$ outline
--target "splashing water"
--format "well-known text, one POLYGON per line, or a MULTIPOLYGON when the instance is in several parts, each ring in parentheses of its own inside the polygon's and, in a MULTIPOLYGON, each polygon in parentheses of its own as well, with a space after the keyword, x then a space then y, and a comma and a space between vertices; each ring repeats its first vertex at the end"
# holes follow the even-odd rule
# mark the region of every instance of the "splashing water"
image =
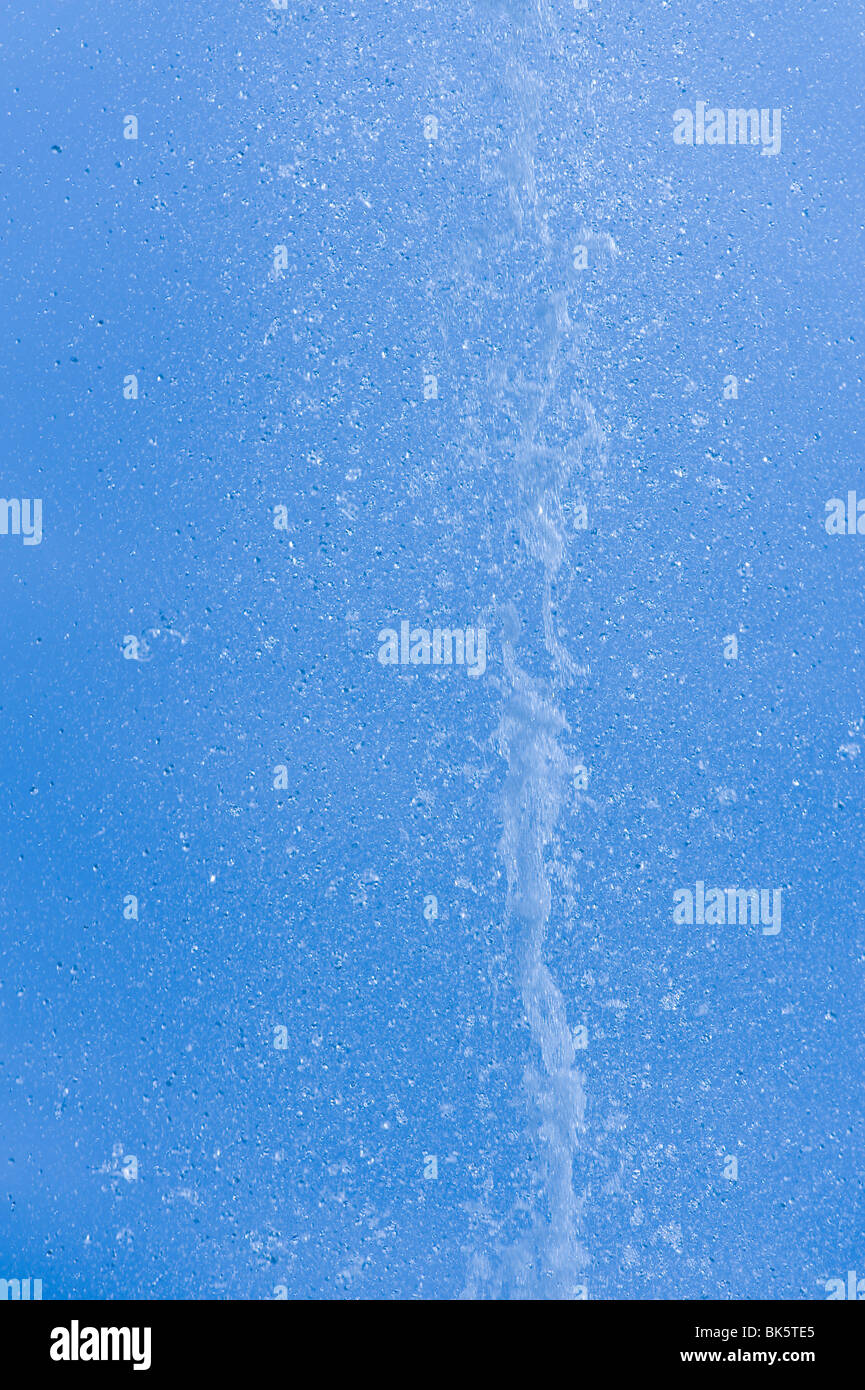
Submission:
MULTIPOLYGON (((519 989, 531 1036, 531 1055, 524 1070, 524 1086, 540 1149, 537 1167, 538 1199, 533 1205, 533 1229, 491 1258, 477 1254, 472 1261, 465 1297, 579 1298, 579 1272, 589 1261, 580 1237, 581 1199, 574 1189, 574 1162, 585 1123, 585 1077, 576 1064, 576 1050, 561 993, 543 957, 553 898, 546 852, 569 791, 572 766, 561 740, 572 732, 557 698, 583 673, 555 632, 556 579, 568 562, 568 538, 562 494, 590 459, 606 462, 606 440, 590 404, 581 396, 570 398, 584 418, 582 432, 564 448, 548 445, 543 431, 549 414, 561 406, 563 370, 574 358, 567 288, 553 288, 562 250, 555 246, 538 193, 535 167, 542 87, 529 65, 520 59, 509 64, 510 99, 517 118, 501 162, 516 236, 545 275, 546 286, 537 318, 543 329, 536 347, 535 380, 522 392, 516 434, 505 446, 512 460, 511 479, 517 498, 516 516, 523 553, 542 571, 540 623, 551 675, 535 677, 520 665, 516 654, 524 626, 514 602, 502 605, 504 692, 496 742, 508 766, 501 801, 503 831, 499 845, 508 885, 504 927, 513 947, 519 989)), ((547 10, 541 5, 534 16, 541 38, 556 48, 547 10)), ((505 386, 497 391, 503 404, 505 386)))

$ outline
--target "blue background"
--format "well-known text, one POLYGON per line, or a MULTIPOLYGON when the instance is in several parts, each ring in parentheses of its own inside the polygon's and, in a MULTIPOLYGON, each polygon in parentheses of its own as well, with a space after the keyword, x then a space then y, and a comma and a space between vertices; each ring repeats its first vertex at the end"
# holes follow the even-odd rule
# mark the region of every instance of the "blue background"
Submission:
POLYGON ((824 502, 865 486, 862 462, 862 12, 856 5, 620 3, 344 4, 72 3, 7 10, 2 23, 3 497, 43 497, 43 544, 0 536, 3 860, 0 866, 0 1277, 42 1277, 45 1298, 421 1298, 570 1296, 544 1276, 559 1233, 543 1166, 538 1096, 523 1074, 539 1057, 520 991, 520 925, 510 909, 502 825, 546 807, 541 872, 551 894, 542 950, 573 1028, 585 1023, 584 1114, 572 1157, 579 1230, 564 1255, 590 1298, 825 1298, 824 1281, 865 1267, 862 1190, 863 756, 863 538, 826 535, 824 502), (380 667, 377 632, 400 621, 488 627, 487 673, 380 667), (696 882, 784 887, 782 933, 674 926, 671 895, 696 882), (695 103, 782 108, 782 153, 673 145, 672 111, 695 103), (556 723, 545 763, 524 712, 531 767, 502 738, 514 682, 503 655, 517 627, 519 672, 556 723), (543 626, 544 584, 575 676, 543 626), (538 499, 550 515, 555 559, 539 554, 538 499), (115 1149, 138 1158, 138 1180, 122 1178, 115 1149), (146 660, 124 660, 125 636, 138 636, 146 660), (723 661, 725 634, 739 634, 739 662, 723 661), (423 400, 423 371, 438 374, 438 400, 423 400), (587 792, 573 790, 569 768, 590 767, 587 792), (739 400, 721 398, 726 373, 739 376, 739 400), (139 897, 139 920, 123 920, 123 895, 139 897), (739 1157, 739 1181, 722 1179, 725 1155, 739 1157), (127 113, 141 123, 137 142, 121 138, 127 113), (589 245, 589 269, 573 269, 575 245, 589 245), (137 402, 122 399, 128 372, 141 383, 137 402), (275 246, 287 247, 288 270, 272 273, 275 246))

